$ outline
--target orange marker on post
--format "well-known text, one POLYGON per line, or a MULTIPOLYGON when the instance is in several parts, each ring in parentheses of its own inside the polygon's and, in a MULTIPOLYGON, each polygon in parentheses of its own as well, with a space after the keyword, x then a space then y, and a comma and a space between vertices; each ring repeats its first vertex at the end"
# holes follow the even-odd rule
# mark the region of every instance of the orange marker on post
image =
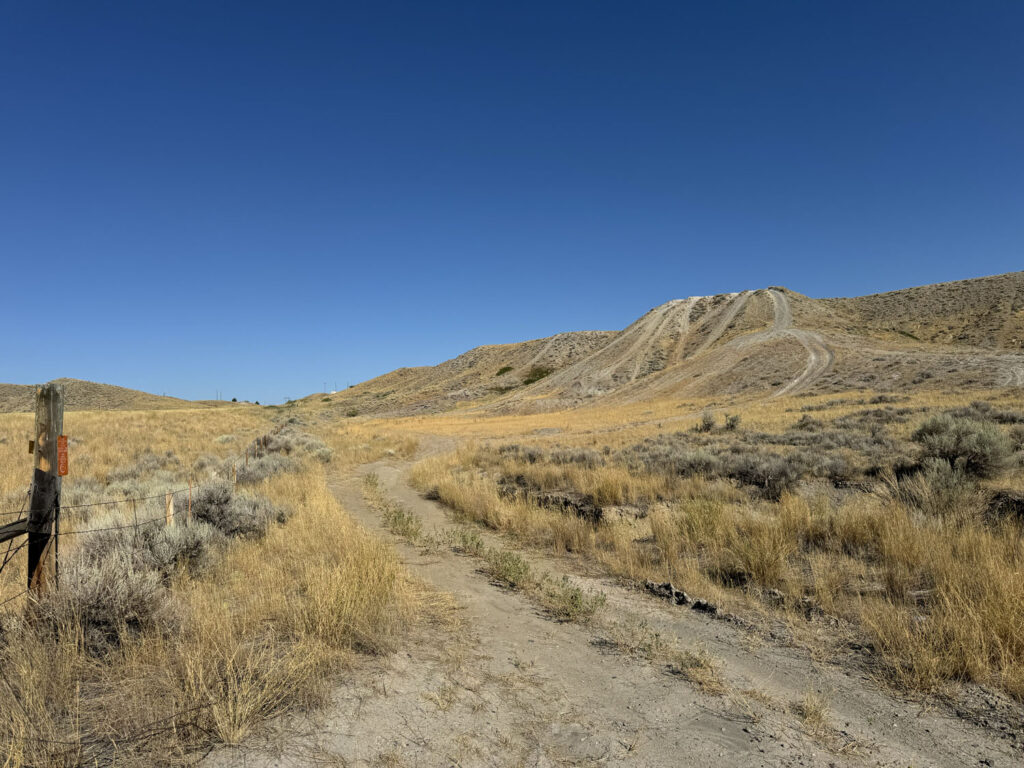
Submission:
POLYGON ((64 434, 57 437, 58 457, 58 470, 57 474, 62 477, 68 475, 68 438, 64 434))

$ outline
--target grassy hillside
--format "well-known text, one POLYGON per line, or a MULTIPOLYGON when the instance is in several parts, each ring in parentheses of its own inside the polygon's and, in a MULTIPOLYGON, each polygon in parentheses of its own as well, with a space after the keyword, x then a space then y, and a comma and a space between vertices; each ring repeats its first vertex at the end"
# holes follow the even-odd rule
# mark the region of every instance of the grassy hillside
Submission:
MULTIPOLYGON (((65 385, 66 405, 67 410, 155 410, 197 407, 193 402, 173 397, 161 396, 117 386, 69 378, 55 380, 65 385)), ((0 413, 30 412, 34 407, 35 385, 0 384, 0 413)))
MULTIPOLYGON (((158 395, 118 386, 70 378, 63 378, 54 380, 65 386, 66 409, 77 411, 140 411, 205 408, 225 408, 238 404, 215 400, 202 400, 192 401, 164 395, 158 395)), ((0 383, 0 413, 20 413, 33 411, 36 385, 25 385, 0 383)))
POLYGON ((305 398, 307 402, 323 405, 333 411, 363 415, 382 412, 410 414, 451 410, 465 403, 493 400, 586 357, 614 336, 614 332, 584 331, 558 334, 552 337, 511 344, 481 346, 435 366, 398 369, 334 395, 319 393, 305 398))

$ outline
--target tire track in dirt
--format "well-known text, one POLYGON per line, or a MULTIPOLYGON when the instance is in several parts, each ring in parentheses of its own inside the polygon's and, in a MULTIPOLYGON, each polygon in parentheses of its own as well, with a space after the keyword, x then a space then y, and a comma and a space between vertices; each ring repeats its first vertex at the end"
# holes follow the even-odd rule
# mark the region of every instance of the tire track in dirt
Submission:
POLYGON ((1005 372, 1005 377, 1003 386, 1010 387, 1024 387, 1024 365, 1011 365, 1005 372))
MULTIPOLYGON (((387 717, 368 724, 366 714, 354 721, 339 717, 346 736, 366 730, 380 745, 382 732, 402 744, 401 723, 411 723, 420 737, 417 743, 403 744, 410 765, 526 765, 699 766, 711 764, 740 768, 755 753, 781 767, 804 764, 822 752, 821 747, 773 719, 772 731, 731 709, 730 701, 701 692, 655 665, 610 650, 590 626, 552 621, 522 594, 497 587, 472 558, 426 551, 397 539, 382 526, 378 513, 363 500, 360 478, 373 471, 383 490, 421 520, 425 530, 442 531, 453 526, 443 505, 424 499, 407 484, 408 464, 385 460, 360 468, 356 474, 335 478, 330 486, 344 508, 371 531, 394 542, 406 566, 417 577, 455 596, 467 625, 459 642, 467 645, 459 671, 448 677, 445 708, 440 711, 418 689, 431 683, 420 669, 388 682, 391 693, 381 706, 387 717), (447 756, 461 746, 475 756, 469 763, 451 762, 447 756), (509 759, 519 751, 523 760, 509 759)), ((480 535, 489 546, 507 547, 501 536, 481 530, 480 535)), ((523 553, 535 568, 555 574, 539 556, 523 553)), ((710 625, 711 620, 697 615, 685 617, 699 624, 710 625)), ((340 744, 352 748, 350 737, 340 744)), ((595 580, 594 587, 610 588, 595 580)))
POLYGON ((694 304, 703 297, 691 297, 687 299, 670 301, 651 310, 620 333, 617 337, 604 347, 575 364, 544 379, 534 391, 549 391, 562 387, 579 389, 585 391, 592 388, 605 392, 615 388, 623 383, 623 377, 627 381, 633 381, 645 375, 645 368, 657 357, 658 347, 657 342, 663 330, 674 323, 680 338, 684 338, 689 329, 689 314, 694 304))
POLYGON ((735 295, 729 306, 711 331, 707 339, 692 353, 688 357, 695 357, 710 348, 715 342, 719 340, 739 313, 745 306, 752 292, 748 290, 735 295))
POLYGON ((554 345, 564 334, 556 334, 549 339, 541 348, 534 357, 529 360, 524 367, 527 371, 546 355, 554 345))
POLYGON ((807 388, 828 371, 834 361, 834 353, 825 343, 823 337, 818 333, 794 328, 791 308, 788 298, 783 293, 770 288, 768 292, 775 306, 775 326, 770 334, 783 334, 797 339, 808 353, 808 360, 805 369, 791 381, 770 396, 773 398, 799 392, 807 388))
POLYGON ((636 347, 635 351, 640 354, 633 354, 634 364, 630 381, 635 381, 650 372, 647 368, 656 356, 658 339, 675 335, 678 344, 685 338, 689 331, 690 323, 690 314, 699 297, 692 297, 687 299, 670 302, 660 322, 648 331, 642 347, 636 347))
MULTIPOLYGON (((286 750, 254 744, 244 755, 248 768, 288 768, 318 764, 311 757, 333 757, 342 765, 378 766, 390 755, 401 755, 400 765, 587 765, 673 767, 716 765, 731 768, 756 764, 781 768, 812 766, 855 768, 914 764, 944 766, 975 764, 987 756, 1013 760, 1005 746, 965 721, 898 701, 841 668, 811 660, 803 650, 761 642, 743 642, 743 632, 730 624, 642 595, 613 580, 575 574, 566 558, 521 552, 536 570, 608 593, 608 616, 591 626, 551 621, 521 594, 497 587, 479 570, 475 559, 436 549, 413 546, 389 533, 361 494, 361 478, 372 471, 387 494, 421 519, 425 529, 438 533, 452 527, 448 509, 424 498, 407 484, 408 461, 384 460, 332 478, 330 486, 347 511, 374 533, 392 542, 413 575, 457 597, 463 622, 454 634, 418 639, 373 675, 348 674, 330 709, 312 721, 286 724, 293 732, 286 750), (741 697, 752 686, 768 697, 748 700, 709 695, 652 663, 610 650, 603 627, 608 620, 634 622, 661 636, 704 646, 720 659, 727 682, 741 697), (805 734, 787 707, 809 690, 827 690, 835 706, 834 716, 855 748, 830 752, 805 734), (901 728, 894 732, 883 725, 899 720, 901 728)), ((226 749, 203 763, 208 768, 239 766, 238 752, 226 749)), ((487 546, 509 547, 508 539, 477 527, 487 546)), ((432 438, 428 452, 452 448, 432 438)))

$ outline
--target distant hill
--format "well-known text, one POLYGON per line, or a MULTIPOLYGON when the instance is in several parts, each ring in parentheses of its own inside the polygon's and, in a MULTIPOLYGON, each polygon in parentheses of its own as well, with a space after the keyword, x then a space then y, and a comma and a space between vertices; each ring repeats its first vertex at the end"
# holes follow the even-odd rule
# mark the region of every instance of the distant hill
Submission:
MULTIPOLYGON (((156 395, 117 386, 69 378, 55 380, 65 386, 65 409, 70 410, 151 410, 198 407, 196 403, 182 399, 156 395)), ((35 385, 0 384, 0 413, 27 412, 34 410, 35 385)))
POLYGON ((304 398, 306 402, 318 403, 325 401, 343 405, 346 412, 354 410, 360 413, 387 411, 398 409, 411 413, 444 411, 455 407, 461 402, 471 402, 494 397, 520 387, 524 380, 563 368, 585 358, 608 343, 617 334, 613 332, 585 331, 561 333, 551 337, 511 344, 481 346, 436 366, 399 369, 333 395, 322 393, 304 398))
POLYGON ((571 332, 528 342, 480 347, 436 366, 400 369, 332 395, 323 393, 305 398, 308 403, 352 415, 368 413, 415 414, 475 406, 501 411, 532 411, 571 407, 589 402, 624 402, 666 397, 732 395, 750 392, 771 396, 863 389, 887 392, 916 388, 975 388, 1024 387, 1024 271, 996 276, 932 285, 855 298, 814 299, 780 287, 674 300, 652 309, 622 331, 571 332))

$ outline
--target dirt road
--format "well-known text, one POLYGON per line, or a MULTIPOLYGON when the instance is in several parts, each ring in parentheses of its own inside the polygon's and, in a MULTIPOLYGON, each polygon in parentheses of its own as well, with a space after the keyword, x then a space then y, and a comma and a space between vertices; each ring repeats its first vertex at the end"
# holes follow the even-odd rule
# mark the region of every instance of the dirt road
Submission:
MULTIPOLYGON (((442 506, 422 498, 406 483, 407 462, 379 462, 334 480, 331 487, 345 508, 372 531, 393 541, 415 576, 453 596, 460 606, 460 626, 421 633, 391 660, 358 670, 338 690, 333 707, 316 719, 291 720, 277 728, 278 738, 220 752, 209 759, 208 766, 304 766, 308 765, 479 766, 916 766, 1011 765, 1014 758, 1008 744, 980 728, 941 712, 891 698, 853 666, 813 661, 806 652, 753 637, 730 622, 671 605, 608 579, 580 575, 569 560, 523 553, 537 571, 566 576, 582 588, 605 592, 608 604, 589 625, 555 622, 522 594, 497 587, 479 569, 479 560, 440 548, 424 551, 390 535, 362 496, 361 477, 373 471, 385 492, 421 518, 425 530, 439 533, 453 526, 442 506), (698 648, 715 660, 726 694, 713 696, 674 674, 665 665, 624 652, 622 636, 698 648), (800 706, 809 694, 827 703, 826 726, 811 729, 802 721, 800 706)), ((509 547, 509 541, 484 533, 489 545, 509 547)))

